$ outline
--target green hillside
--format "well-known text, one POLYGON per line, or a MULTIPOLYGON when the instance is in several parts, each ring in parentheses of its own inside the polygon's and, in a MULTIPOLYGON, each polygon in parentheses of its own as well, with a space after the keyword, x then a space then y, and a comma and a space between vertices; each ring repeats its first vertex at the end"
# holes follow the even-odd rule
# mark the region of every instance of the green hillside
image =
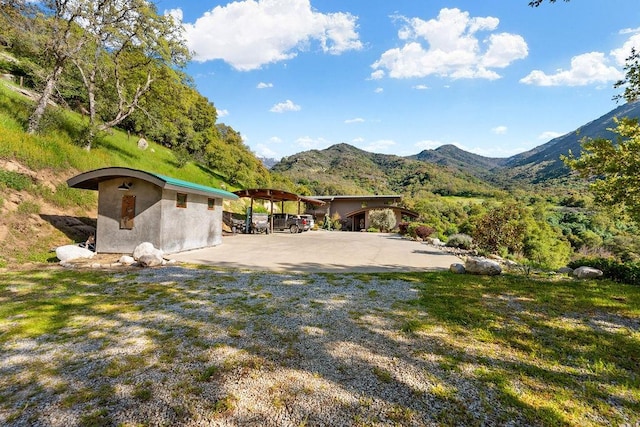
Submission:
MULTIPOLYGON (((239 187, 230 183, 220 174, 199 163, 181 160, 175 151, 150 141, 146 150, 138 148, 138 138, 134 138, 119 130, 115 130, 98 138, 89 152, 76 143, 83 118, 78 114, 62 109, 51 109, 43 129, 37 136, 25 134, 24 127, 33 102, 13 85, 2 82, 0 88, 0 214, 0 239, 4 243, 0 248, 0 266, 28 261, 43 261, 51 257, 50 248, 86 238, 87 230, 81 223, 92 226, 96 217, 97 195, 90 191, 67 188, 66 180, 78 173, 93 169, 112 166, 121 166, 154 172, 205 185, 233 191, 239 187)), ((230 209, 242 210, 243 206, 229 206, 230 209)))
POLYGON ((272 168, 272 171, 279 172, 298 184, 307 188, 310 193, 318 195, 345 194, 383 194, 396 193, 410 195, 425 192, 443 195, 470 196, 494 196, 499 193, 499 189, 480 179, 456 169, 399 156, 370 153, 347 144, 338 144, 323 150, 313 150, 300 153, 284 158, 272 168))

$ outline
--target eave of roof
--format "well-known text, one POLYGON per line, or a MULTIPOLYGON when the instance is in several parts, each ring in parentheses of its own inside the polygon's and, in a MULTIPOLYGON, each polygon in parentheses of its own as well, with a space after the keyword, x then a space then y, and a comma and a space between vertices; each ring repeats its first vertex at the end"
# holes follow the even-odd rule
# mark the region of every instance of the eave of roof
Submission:
MULTIPOLYGON (((405 208, 395 207, 391 206, 383 209, 386 209, 397 210, 403 215, 415 218, 419 217, 419 213, 405 208)), ((379 210, 383 208, 379 207, 366 207, 368 208, 363 208, 353 211, 349 212, 344 215, 348 218, 358 214, 365 213, 370 212, 368 211, 379 210)))
POLYGON ((273 189, 245 189, 236 191, 233 193, 241 197, 249 197, 255 199, 275 201, 299 201, 315 205, 325 205, 324 201, 309 197, 296 194, 281 190, 273 189))
POLYGON ((401 200, 403 195, 334 195, 332 196, 311 196, 312 198, 320 200, 329 200, 327 201, 336 200, 355 200, 378 199, 396 199, 401 200))
POLYGON ((184 191, 188 193, 209 196, 213 195, 219 198, 234 200, 239 198, 235 194, 224 190, 206 186, 163 175, 130 168, 118 167, 108 167, 85 172, 66 180, 69 187, 93 190, 97 191, 100 182, 112 179, 121 178, 137 178, 151 183, 165 189, 179 191, 184 191))

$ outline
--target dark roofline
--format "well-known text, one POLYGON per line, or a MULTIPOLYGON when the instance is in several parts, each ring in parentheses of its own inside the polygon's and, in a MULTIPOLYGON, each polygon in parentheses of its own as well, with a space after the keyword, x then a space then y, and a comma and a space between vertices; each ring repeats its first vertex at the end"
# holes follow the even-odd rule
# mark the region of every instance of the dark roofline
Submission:
POLYGON ((320 206, 325 204, 325 202, 319 199, 300 195, 282 190, 272 189, 245 189, 236 191, 233 193, 241 197, 248 197, 254 199, 267 200, 279 202, 284 201, 294 201, 307 203, 320 206))
POLYGON ((353 200, 376 199, 396 199, 401 200, 403 195, 335 195, 333 196, 310 196, 313 198, 319 200, 331 201, 334 200, 353 200))
POLYGON ((238 196, 230 192, 223 190, 194 183, 166 176, 140 170, 122 167, 108 167, 85 172, 75 176, 67 180, 68 186, 72 188, 79 188, 97 191, 100 182, 113 179, 122 178, 137 178, 151 183, 165 189, 179 191, 184 191, 188 193, 209 196, 213 195, 220 198, 233 200, 238 199, 238 196))

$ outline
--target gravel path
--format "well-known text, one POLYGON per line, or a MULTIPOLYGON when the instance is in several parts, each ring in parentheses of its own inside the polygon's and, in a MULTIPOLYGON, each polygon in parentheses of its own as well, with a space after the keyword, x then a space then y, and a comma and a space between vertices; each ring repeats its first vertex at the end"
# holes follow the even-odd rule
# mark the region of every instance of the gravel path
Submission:
POLYGON ((11 426, 139 425, 160 426, 313 426, 392 425, 415 426, 454 424, 474 425, 493 424, 499 417, 517 424, 517 414, 502 414, 491 390, 480 390, 474 381, 472 360, 461 370, 450 370, 446 362, 446 349, 446 335, 437 330, 420 333, 406 333, 406 321, 414 314, 409 302, 418 296, 410 281, 385 279, 381 276, 320 274, 296 275, 222 271, 169 267, 114 274, 108 284, 89 284, 78 300, 104 299, 104 306, 92 304, 92 311, 78 312, 61 331, 31 340, 23 339, 9 342, 0 354, 0 424, 11 426))

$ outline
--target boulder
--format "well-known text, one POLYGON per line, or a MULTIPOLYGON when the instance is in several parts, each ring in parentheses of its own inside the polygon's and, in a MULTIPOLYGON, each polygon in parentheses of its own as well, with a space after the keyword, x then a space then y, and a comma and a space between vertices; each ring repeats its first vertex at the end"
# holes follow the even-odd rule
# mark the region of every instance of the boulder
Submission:
POLYGON ((145 138, 140 138, 137 143, 138 148, 142 150, 146 150, 147 149, 149 145, 145 138))
POLYGON ((135 259, 131 256, 123 255, 119 260, 118 262, 121 264, 126 265, 131 265, 135 263, 135 259))
POLYGON ((162 258, 164 254, 162 250, 155 248, 152 243, 148 242, 143 242, 134 249, 133 256, 134 260, 139 260, 142 256, 147 255, 153 255, 162 258))
POLYGON ((599 278, 603 276, 603 271, 591 267, 585 266, 581 266, 573 271, 573 276, 579 279, 594 279, 599 278))
POLYGON ((464 267, 467 273, 473 274, 484 275, 499 275, 502 273, 502 269, 499 263, 485 258, 475 257, 471 257, 466 260, 464 267))
POLYGON ((62 263, 75 259, 84 258, 89 259, 95 257, 95 252, 85 248, 75 245, 66 245, 55 248, 56 256, 62 263))
POLYGON ((457 274, 465 274, 466 272, 465 266, 459 263, 454 263, 450 265, 449 270, 451 272, 457 274))
POLYGON ((155 254, 146 254, 141 256, 138 260, 138 264, 142 267, 150 267, 159 266, 163 265, 164 259, 160 257, 155 254))

